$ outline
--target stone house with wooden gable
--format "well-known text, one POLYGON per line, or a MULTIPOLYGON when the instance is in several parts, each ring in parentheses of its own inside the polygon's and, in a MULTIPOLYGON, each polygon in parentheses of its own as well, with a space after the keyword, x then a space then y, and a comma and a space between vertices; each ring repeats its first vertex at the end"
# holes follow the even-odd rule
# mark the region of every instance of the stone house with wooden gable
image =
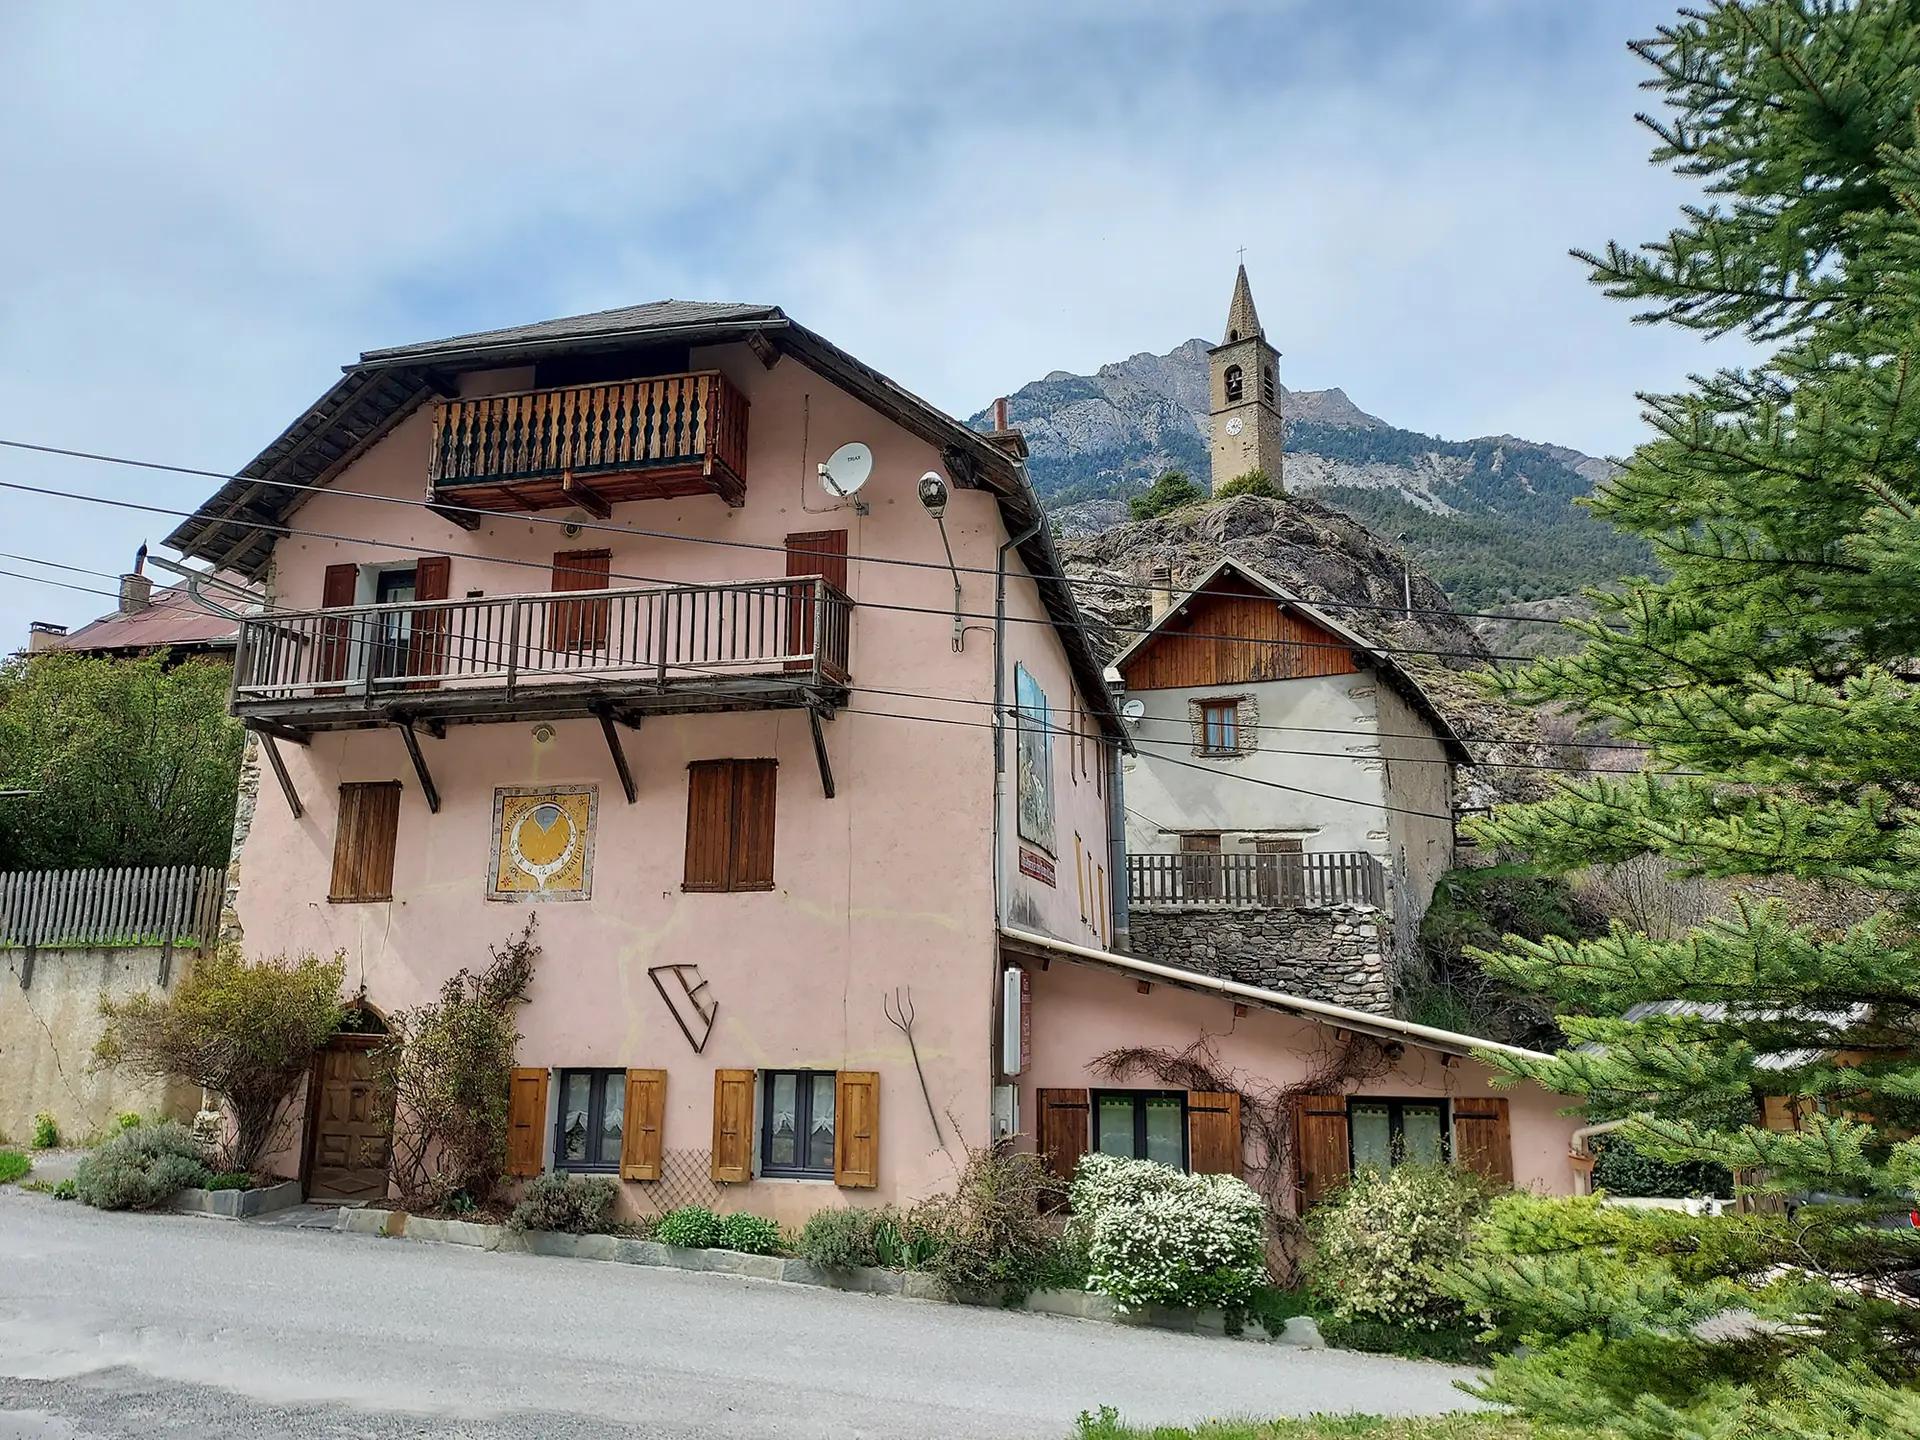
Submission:
POLYGON ((1124 714, 1138 753, 1125 761, 1130 926, 1137 954, 1380 1013, 1391 1013, 1397 974, 1440 875, 1453 866, 1453 768, 1472 760, 1445 719, 1391 654, 1245 564, 1226 557, 1193 579, 1185 594, 1157 599, 1152 623, 1113 662, 1125 685, 1124 714))

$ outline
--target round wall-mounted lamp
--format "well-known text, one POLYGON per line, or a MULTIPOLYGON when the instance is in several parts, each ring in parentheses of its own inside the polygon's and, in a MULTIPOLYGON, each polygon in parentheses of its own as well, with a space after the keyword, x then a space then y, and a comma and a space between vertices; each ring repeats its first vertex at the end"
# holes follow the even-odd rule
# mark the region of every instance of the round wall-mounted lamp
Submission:
POLYGON ((931 517, 939 521, 943 516, 947 505, 949 491, 945 480, 937 472, 927 472, 920 480, 918 486, 918 498, 931 517))

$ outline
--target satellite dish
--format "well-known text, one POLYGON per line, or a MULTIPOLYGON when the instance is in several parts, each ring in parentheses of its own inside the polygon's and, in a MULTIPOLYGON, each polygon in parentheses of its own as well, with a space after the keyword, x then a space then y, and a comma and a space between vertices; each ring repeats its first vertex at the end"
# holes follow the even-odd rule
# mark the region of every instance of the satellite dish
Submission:
POLYGON ((869 447, 859 442, 851 442, 838 448, 819 468, 821 483, 828 492, 841 499, 855 494, 867 482, 872 470, 872 455, 869 447))
POLYGON ((1137 698, 1126 700, 1121 708, 1121 716, 1124 722, 1130 727, 1136 727, 1145 715, 1145 706, 1143 701, 1137 698))

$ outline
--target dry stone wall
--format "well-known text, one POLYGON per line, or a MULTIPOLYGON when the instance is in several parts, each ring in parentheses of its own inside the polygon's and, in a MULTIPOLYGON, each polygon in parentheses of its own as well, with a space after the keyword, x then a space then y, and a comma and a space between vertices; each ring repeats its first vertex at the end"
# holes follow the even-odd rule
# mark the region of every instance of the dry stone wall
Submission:
POLYGON ((1392 961, 1391 925, 1380 911, 1364 906, 1289 909, 1211 906, 1134 908, 1129 917, 1132 952, 1141 959, 1262 988, 1380 1014, 1393 1013, 1396 971, 1392 961))

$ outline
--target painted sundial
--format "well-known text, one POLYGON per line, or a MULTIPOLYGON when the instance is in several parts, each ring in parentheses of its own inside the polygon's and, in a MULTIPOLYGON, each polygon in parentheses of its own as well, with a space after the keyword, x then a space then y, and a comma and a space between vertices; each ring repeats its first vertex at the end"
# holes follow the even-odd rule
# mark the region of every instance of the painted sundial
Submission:
POLYGON ((592 786, 568 788, 502 788, 495 791, 493 853, 488 898, 504 900, 582 900, 590 897, 593 836, 597 805, 597 790, 592 786))

